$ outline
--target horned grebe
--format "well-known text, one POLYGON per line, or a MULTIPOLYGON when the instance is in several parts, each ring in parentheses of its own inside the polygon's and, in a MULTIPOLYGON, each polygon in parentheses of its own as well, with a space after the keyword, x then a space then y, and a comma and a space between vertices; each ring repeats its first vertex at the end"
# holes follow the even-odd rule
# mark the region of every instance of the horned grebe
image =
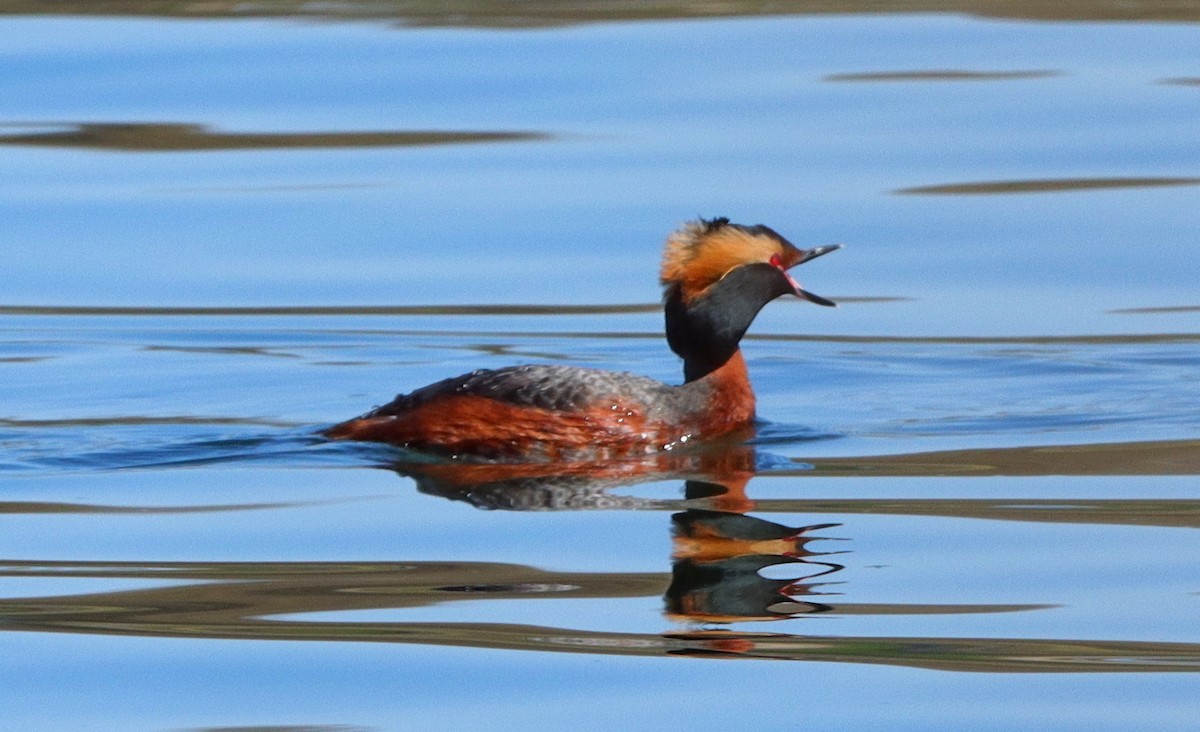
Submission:
POLYGON ((708 439, 751 427, 756 403, 738 343, 761 308, 783 294, 793 294, 820 305, 835 306, 833 302, 802 289, 786 270, 837 249, 840 244, 800 250, 769 227, 732 224, 725 218, 689 222, 667 238, 661 267, 667 340, 671 349, 683 359, 685 383, 675 387, 640 375, 564 365, 527 365, 479 371, 447 379, 396 397, 392 402, 325 430, 328 438, 383 442, 442 456, 490 461, 581 461, 650 454, 693 440, 708 439))

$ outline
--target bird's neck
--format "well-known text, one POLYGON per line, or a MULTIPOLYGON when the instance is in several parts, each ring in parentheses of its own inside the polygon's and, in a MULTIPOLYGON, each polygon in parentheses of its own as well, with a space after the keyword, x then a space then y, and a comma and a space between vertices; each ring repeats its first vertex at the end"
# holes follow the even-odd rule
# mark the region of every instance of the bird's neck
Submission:
POLYGON ((750 381, 746 363, 740 350, 735 350, 732 356, 719 367, 708 372, 700 378, 688 381, 686 388, 700 390, 704 396, 704 411, 706 415, 706 429, 719 433, 744 426, 752 421, 755 415, 755 397, 750 381))
POLYGON ((684 360, 685 381, 691 383, 727 366, 744 371, 744 363, 738 353, 740 341, 761 308, 767 303, 791 289, 787 279, 773 266, 763 263, 740 266, 695 297, 685 297, 682 286, 677 284, 668 288, 664 302, 666 336, 671 349, 684 360))

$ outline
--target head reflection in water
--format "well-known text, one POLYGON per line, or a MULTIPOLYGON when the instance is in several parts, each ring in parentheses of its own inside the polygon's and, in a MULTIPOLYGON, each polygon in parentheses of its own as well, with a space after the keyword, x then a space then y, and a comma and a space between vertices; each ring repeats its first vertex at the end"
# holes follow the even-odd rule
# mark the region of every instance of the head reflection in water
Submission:
POLYGON ((816 602, 796 599, 820 594, 813 580, 839 570, 841 565, 813 561, 814 557, 825 556, 806 547, 815 538, 808 533, 834 525, 824 524, 795 528, 740 514, 699 509, 689 509, 673 515, 673 553, 672 582, 666 593, 667 610, 670 615, 690 621, 712 623, 778 619, 830 610, 829 606, 816 602), (788 568, 792 578, 774 579, 763 576, 762 571, 773 567, 788 568))
POLYGON ((643 460, 596 463, 528 464, 468 464, 451 462, 395 465, 391 469, 415 480, 420 492, 466 502, 480 509, 529 511, 682 508, 671 516, 673 542, 671 583, 665 592, 666 613, 672 619, 702 623, 724 623, 787 618, 831 609, 822 603, 799 599, 819 594, 816 579, 841 569, 839 565, 816 559, 825 555, 810 548, 812 533, 836 524, 791 527, 746 515, 754 506, 744 489, 756 472, 756 453, 749 445, 734 445, 688 454, 661 454, 643 460), (684 479, 683 500, 653 499, 609 493, 613 488, 674 479, 684 479), (773 579, 762 574, 771 567, 787 575, 787 579, 773 579))

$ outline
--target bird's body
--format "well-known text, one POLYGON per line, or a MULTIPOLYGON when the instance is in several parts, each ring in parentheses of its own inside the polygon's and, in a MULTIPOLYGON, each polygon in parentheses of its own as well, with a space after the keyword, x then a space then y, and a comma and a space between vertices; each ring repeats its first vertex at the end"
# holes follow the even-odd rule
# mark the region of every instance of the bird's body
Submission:
POLYGON ((670 448, 690 440, 728 432, 753 420, 754 399, 740 354, 725 367, 701 380, 675 387, 637 374, 559 365, 530 365, 479 371, 448 379, 397 397, 394 401, 330 430, 331 437, 384 442, 454 456, 469 456, 490 460, 593 461, 644 454, 670 448))
POLYGON ((326 430, 329 438, 384 442, 445 456, 492 461, 594 461, 642 455, 673 448, 691 440, 708 439, 750 427, 755 415, 754 396, 738 343, 760 308, 774 298, 790 292, 822 304, 833 304, 801 289, 785 270, 837 247, 800 251, 767 227, 744 227, 719 219, 690 223, 668 239, 661 276, 665 291, 666 330, 670 347, 684 359, 685 383, 676 387, 636 374, 561 365, 529 365, 478 371, 447 379, 397 397, 390 403, 326 430))

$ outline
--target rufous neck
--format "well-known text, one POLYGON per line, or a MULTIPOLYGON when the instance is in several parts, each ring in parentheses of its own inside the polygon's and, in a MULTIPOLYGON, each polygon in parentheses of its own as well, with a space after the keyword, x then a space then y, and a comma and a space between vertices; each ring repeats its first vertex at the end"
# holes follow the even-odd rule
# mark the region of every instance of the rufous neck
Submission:
POLYGON ((697 380, 690 382, 689 386, 700 389, 705 394, 707 415, 707 428, 717 432, 721 432, 748 424, 753 420, 755 413, 755 396, 752 389, 746 363, 741 353, 738 349, 723 365, 697 380))
POLYGON ((730 398, 750 401, 752 406, 754 398, 746 363, 739 349, 723 365, 694 381, 701 381, 708 385, 716 391, 726 395, 730 398))
POLYGON ((748 373, 745 361, 739 349, 735 349, 728 359, 716 367, 708 357, 684 359, 684 383, 691 383, 711 376, 720 381, 743 381, 749 383, 748 373))
POLYGON ((749 375, 747 365, 740 349, 734 351, 730 357, 724 364, 708 373, 706 377, 721 384, 740 389, 744 387, 746 391, 750 389, 749 375))

